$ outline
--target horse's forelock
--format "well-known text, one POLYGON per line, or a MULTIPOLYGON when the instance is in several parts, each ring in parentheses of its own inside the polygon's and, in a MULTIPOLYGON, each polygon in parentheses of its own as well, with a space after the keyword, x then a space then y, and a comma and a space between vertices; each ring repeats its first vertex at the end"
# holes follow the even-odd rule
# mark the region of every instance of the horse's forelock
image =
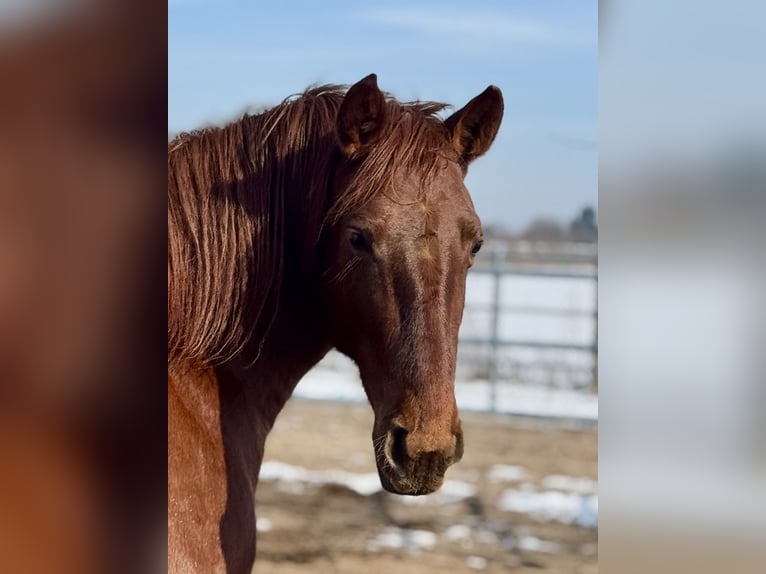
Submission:
POLYGON ((445 161, 456 160, 455 152, 449 144, 446 128, 437 113, 447 108, 446 104, 435 102, 420 102, 400 103, 389 97, 386 124, 382 137, 362 160, 347 189, 335 202, 327 216, 331 224, 362 206, 381 193, 396 199, 396 176, 402 174, 417 174, 420 179, 420 192, 426 193, 433 178, 445 161))

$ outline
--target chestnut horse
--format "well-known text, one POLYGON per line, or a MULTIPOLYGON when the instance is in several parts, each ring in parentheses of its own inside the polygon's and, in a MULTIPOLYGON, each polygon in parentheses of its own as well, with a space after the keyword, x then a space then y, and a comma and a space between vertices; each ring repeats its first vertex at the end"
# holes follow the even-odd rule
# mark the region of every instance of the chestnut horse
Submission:
POLYGON ((316 87, 260 115, 249 115, 223 128, 211 128, 179 136, 168 145, 169 256, 168 269, 168 571, 249 573, 254 563, 256 537, 254 495, 266 437, 300 378, 333 347, 355 360, 375 416, 372 438, 381 485, 394 494, 422 495, 439 489, 447 468, 462 457, 463 438, 454 395, 457 336, 463 312, 466 274, 482 242, 482 229, 463 181, 469 164, 488 150, 498 131, 504 107, 500 90, 492 85, 444 121, 436 114, 446 106, 428 102, 402 104, 380 91, 373 73, 346 90, 336 86, 316 87))

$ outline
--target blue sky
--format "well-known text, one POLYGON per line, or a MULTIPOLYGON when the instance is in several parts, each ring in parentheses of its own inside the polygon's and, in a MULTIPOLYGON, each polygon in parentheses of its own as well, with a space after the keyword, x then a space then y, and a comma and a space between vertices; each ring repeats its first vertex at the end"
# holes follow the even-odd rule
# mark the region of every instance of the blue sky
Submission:
POLYGON ((581 207, 597 203, 597 100, 598 88, 597 1, 551 1, 417 2, 287 1, 270 3, 227 0, 170 0, 168 50, 168 131, 175 132, 236 119, 244 110, 270 106, 314 83, 352 83, 372 72, 378 74, 379 85, 401 100, 421 99, 443 101, 459 108, 491 83, 501 87, 506 101, 503 126, 491 151, 472 166, 466 181, 483 222, 518 229, 540 216, 570 220, 581 207))

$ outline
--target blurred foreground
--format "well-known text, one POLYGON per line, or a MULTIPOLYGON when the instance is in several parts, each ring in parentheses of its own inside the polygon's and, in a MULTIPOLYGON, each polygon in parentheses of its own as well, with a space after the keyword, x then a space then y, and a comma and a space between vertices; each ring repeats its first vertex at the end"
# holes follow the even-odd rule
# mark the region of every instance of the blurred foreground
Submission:
POLYGON ((165 402, 161 385, 163 353, 164 294, 164 172, 162 153, 166 107, 165 19, 163 6, 144 2, 21 1, 0 3, 0 341, 0 572, 127 573, 164 570, 164 454, 165 402))
POLYGON ((735 0, 723 3, 682 1, 669 3, 610 0, 600 3, 599 72, 599 278, 600 502, 600 569, 625 574, 763 572, 766 561, 766 449, 764 334, 766 330, 766 272, 763 248, 766 242, 766 80, 752 70, 763 68, 765 4, 751 0, 735 0))

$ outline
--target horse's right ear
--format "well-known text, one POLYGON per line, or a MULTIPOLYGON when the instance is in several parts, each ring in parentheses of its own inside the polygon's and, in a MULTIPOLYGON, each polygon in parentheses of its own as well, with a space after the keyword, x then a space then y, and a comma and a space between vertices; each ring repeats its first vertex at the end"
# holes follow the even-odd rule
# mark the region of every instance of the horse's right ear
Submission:
POLYGON ((452 144, 459 156, 464 167, 468 166, 472 161, 487 152, 496 137, 502 120, 504 104, 501 90, 495 86, 489 86, 486 90, 474 98, 462 108, 446 119, 444 123, 448 130, 452 144))
POLYGON ((352 86, 348 91, 339 109, 336 124, 336 133, 340 146, 348 157, 357 157, 367 151, 379 138, 382 132, 386 117, 386 101, 384 95, 377 86, 377 78, 375 74, 370 74, 352 86))

